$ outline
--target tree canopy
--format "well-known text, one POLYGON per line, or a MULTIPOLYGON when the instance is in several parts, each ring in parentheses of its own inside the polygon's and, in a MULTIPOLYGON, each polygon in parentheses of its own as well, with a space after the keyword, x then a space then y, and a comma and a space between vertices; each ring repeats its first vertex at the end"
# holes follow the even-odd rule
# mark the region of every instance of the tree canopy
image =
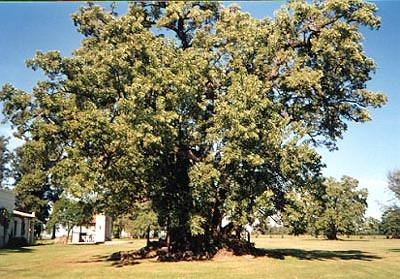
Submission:
POLYGON ((378 228, 378 223, 374 223, 373 218, 369 219, 370 223, 366 223, 364 216, 365 211, 367 207, 367 197, 368 193, 366 189, 358 188, 359 184, 357 180, 348 176, 343 176, 339 181, 331 177, 323 180, 322 184, 314 188, 308 187, 306 191, 290 193, 288 196, 286 205, 282 215, 283 224, 289 228, 291 233, 296 235, 303 234, 307 232, 316 235, 323 234, 329 239, 336 240, 339 233, 348 235, 353 233, 360 232, 364 227, 365 231, 370 231, 378 228))
POLYGON ((4 187, 3 186, 4 181, 7 176, 8 172, 9 168, 8 170, 7 164, 9 163, 10 156, 9 152, 7 148, 8 140, 4 136, 0 136, 0 188, 4 187))
POLYGON ((317 207, 312 208, 311 211, 314 216, 315 221, 311 223, 315 230, 324 233, 328 239, 337 239, 337 233, 348 234, 348 235, 353 233, 364 223, 364 214, 367 207, 367 197, 368 193, 366 189, 357 189, 358 185, 358 181, 355 179, 348 176, 343 176, 339 182, 332 178, 328 178, 325 183, 325 193, 320 201, 316 203, 317 207))
POLYGON ((388 177, 388 186, 389 188, 398 200, 400 201, 400 170, 397 170, 389 172, 388 177))
POLYGON ((67 230, 66 242, 68 242, 69 237, 72 230, 75 226, 85 226, 93 224, 93 212, 91 204, 81 201, 77 201, 66 197, 62 197, 54 204, 48 223, 49 228, 60 225, 67 230))
POLYGON ((0 207, 0 225, 2 226, 3 230, 2 234, 3 234, 2 244, 4 245, 8 244, 6 242, 8 229, 11 221, 12 219, 12 213, 11 213, 5 208, 4 207, 0 207))
POLYGON ((58 51, 38 52, 26 64, 34 70, 42 70, 47 78, 37 83, 31 92, 22 91, 9 84, 4 85, 0 93, 4 114, 26 143, 21 149, 42 156, 43 160, 24 175, 21 181, 34 181, 40 177, 42 182, 67 191, 70 195, 93 200, 98 210, 105 210, 117 214, 133 210, 136 203, 150 201, 162 227, 167 229, 171 250, 195 249, 199 239, 208 246, 216 246, 231 233, 221 225, 226 216, 236 231, 254 220, 259 208, 273 206, 277 211, 284 208, 286 194, 294 189, 300 189, 319 182, 322 162, 314 147, 323 145, 334 150, 336 140, 342 137, 349 121, 362 122, 370 120, 368 109, 382 106, 386 101, 385 95, 367 90, 366 85, 377 65, 363 51, 360 27, 379 28, 380 22, 374 4, 358 0, 298 1, 291 1, 278 10, 274 18, 256 19, 236 6, 225 7, 218 2, 155 2, 131 3, 125 15, 119 15, 93 4, 81 8, 72 17, 78 31, 85 37, 70 57, 63 57, 58 51))
POLYGON ((400 170, 395 170, 388 173, 388 187, 390 191, 392 191, 396 199, 394 203, 390 206, 388 206, 382 216, 381 228, 384 234, 393 238, 400 238, 400 208, 398 204, 400 200, 400 170))
POLYGON ((50 152, 43 150, 37 149, 37 142, 33 141, 28 141, 22 146, 15 149, 10 163, 15 185, 14 191, 16 195, 16 208, 22 211, 29 212, 36 212, 37 222, 35 222, 35 233, 39 236, 43 228, 43 225, 47 223, 50 213, 51 208, 58 199, 63 191, 63 189, 52 183, 51 176, 48 170, 54 163, 49 156, 50 152))
POLYGON ((400 208, 396 206, 392 206, 385 210, 385 211, 382 216, 382 220, 381 227, 383 233, 389 237, 396 238, 400 238, 400 208))

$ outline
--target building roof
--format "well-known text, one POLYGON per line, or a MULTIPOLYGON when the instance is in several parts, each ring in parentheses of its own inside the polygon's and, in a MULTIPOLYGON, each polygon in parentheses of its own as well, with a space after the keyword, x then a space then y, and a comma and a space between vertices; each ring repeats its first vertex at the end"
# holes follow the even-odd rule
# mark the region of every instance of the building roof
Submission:
POLYGON ((35 218, 36 216, 35 217, 35 212, 32 212, 31 214, 15 210, 13 210, 13 215, 15 215, 21 217, 35 218))

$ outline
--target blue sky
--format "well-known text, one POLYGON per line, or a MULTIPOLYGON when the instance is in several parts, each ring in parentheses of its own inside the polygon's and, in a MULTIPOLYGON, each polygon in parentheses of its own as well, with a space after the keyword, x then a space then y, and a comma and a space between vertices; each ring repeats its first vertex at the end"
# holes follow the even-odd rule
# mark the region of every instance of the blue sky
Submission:
MULTIPOLYGON (((377 71, 372 80, 367 86, 371 89, 385 92, 389 98, 388 104, 381 109, 372 111, 373 121, 362 124, 350 124, 348 130, 344 135, 344 139, 338 142, 339 151, 329 152, 325 149, 319 149, 327 166, 323 174, 339 178, 343 175, 349 175, 359 179, 361 186, 369 189, 369 206, 367 214, 376 217, 380 217, 382 205, 390 203, 392 198, 386 187, 386 175, 388 171, 400 167, 400 112, 399 108, 400 102, 400 54, 399 50, 400 42, 400 18, 397 14, 400 10, 400 1, 376 1, 382 21, 382 28, 378 31, 362 30, 365 38, 364 44, 366 53, 376 61, 378 65, 377 71)), ((72 22, 70 16, 82 3, 61 2, 45 3, 4 3, 0 4, 0 85, 8 82, 13 84, 17 87, 29 91, 38 79, 42 78, 41 73, 31 71, 25 67, 24 61, 33 56, 36 50, 60 50, 63 55, 70 55, 71 51, 79 46, 82 37, 76 32, 72 22)), ((254 16, 260 18, 273 15, 273 11, 283 3, 278 1, 272 2, 258 2, 236 2, 240 6, 254 16)), ((1 124, 0 129, 0 134, 9 136, 13 133, 7 125, 1 124)), ((119 10, 124 10, 126 3, 119 3, 119 10)), ((10 143, 13 147, 18 144, 14 139, 10 143)), ((235 2, 224 2, 227 4, 235 2)))

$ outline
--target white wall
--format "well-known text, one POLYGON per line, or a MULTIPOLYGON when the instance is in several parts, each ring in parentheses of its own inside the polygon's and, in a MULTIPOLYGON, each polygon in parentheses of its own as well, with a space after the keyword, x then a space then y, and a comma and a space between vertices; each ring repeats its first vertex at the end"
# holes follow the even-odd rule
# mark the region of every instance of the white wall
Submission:
POLYGON ((75 226, 72 231, 71 233, 72 235, 72 243, 80 243, 80 233, 86 233, 87 238, 87 242, 94 242, 95 240, 95 228, 94 226, 84 227, 86 226, 79 227, 81 226, 75 226), (90 237, 89 239, 90 235, 93 241, 89 241, 90 237))
MULTIPOLYGON (((5 207, 10 214, 11 214, 15 206, 15 198, 14 193, 8 190, 0 189, 0 208, 5 207)), ((5 243, 3 243, 4 235, 4 229, 0 224, 0 247, 3 247, 5 243)), ((6 243, 8 240, 8 236, 11 232, 12 229, 14 225, 13 220, 12 220, 9 225, 8 229, 6 233, 6 243)))
POLYGON ((4 244, 4 230, 2 226, 0 224, 0 247, 1 247, 5 246, 3 245, 8 242, 9 236, 14 237, 24 237, 30 245, 31 244, 32 244, 34 239, 33 238, 33 229, 34 231, 32 220, 29 218, 23 217, 13 216, 9 224, 8 229, 6 233, 6 240, 4 244), (21 231, 24 223, 25 227, 24 231, 21 231))
POLYGON ((14 237, 14 236, 19 237, 25 237, 29 244, 33 244, 33 226, 32 219, 28 217, 16 215, 16 214, 12 215, 15 207, 15 196, 13 192, 8 190, 0 189, 0 208, 2 207, 6 208, 11 215, 12 216, 6 234, 6 240, 4 244, 4 229, 0 224, 0 247, 3 247, 8 241, 9 236, 14 237), (22 232, 22 225, 23 223, 26 231, 22 232))
MULTIPOLYGON (((96 222, 95 226, 91 226, 87 227, 85 226, 80 227, 76 225, 71 232, 72 238, 71 242, 76 244, 81 243, 79 238, 80 232, 85 233, 87 236, 92 235, 93 242, 100 243, 111 240, 112 236, 112 218, 106 215, 101 214, 95 216, 95 222, 96 222)), ((67 230, 61 226, 58 226, 56 233, 56 237, 63 237, 67 236, 67 230)), ((45 231, 41 234, 45 238, 50 238, 52 234, 45 231)))
POLYGON ((96 224, 95 241, 96 243, 100 243, 105 242, 106 223, 106 216, 104 215, 96 215, 96 224))
POLYGON ((103 243, 103 242, 111 240, 112 236, 112 221, 111 217, 102 214, 100 215, 96 215, 95 242, 98 243, 103 243))

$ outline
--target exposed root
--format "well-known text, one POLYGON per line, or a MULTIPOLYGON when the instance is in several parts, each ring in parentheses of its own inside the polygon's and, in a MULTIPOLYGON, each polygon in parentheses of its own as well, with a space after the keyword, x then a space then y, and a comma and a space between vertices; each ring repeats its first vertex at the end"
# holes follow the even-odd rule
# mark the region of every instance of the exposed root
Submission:
POLYGON ((152 242, 147 246, 137 250, 129 251, 122 251, 114 253, 109 257, 109 260, 118 260, 123 264, 128 264, 134 262, 139 259, 148 259, 153 258, 159 261, 190 261, 209 260, 215 257, 240 256, 247 255, 256 256, 260 255, 260 251, 254 247, 254 243, 247 242, 233 239, 234 240, 226 240, 216 247, 210 247, 206 250, 194 251, 190 250, 182 251, 177 251, 169 250, 164 241, 156 241, 152 242))

